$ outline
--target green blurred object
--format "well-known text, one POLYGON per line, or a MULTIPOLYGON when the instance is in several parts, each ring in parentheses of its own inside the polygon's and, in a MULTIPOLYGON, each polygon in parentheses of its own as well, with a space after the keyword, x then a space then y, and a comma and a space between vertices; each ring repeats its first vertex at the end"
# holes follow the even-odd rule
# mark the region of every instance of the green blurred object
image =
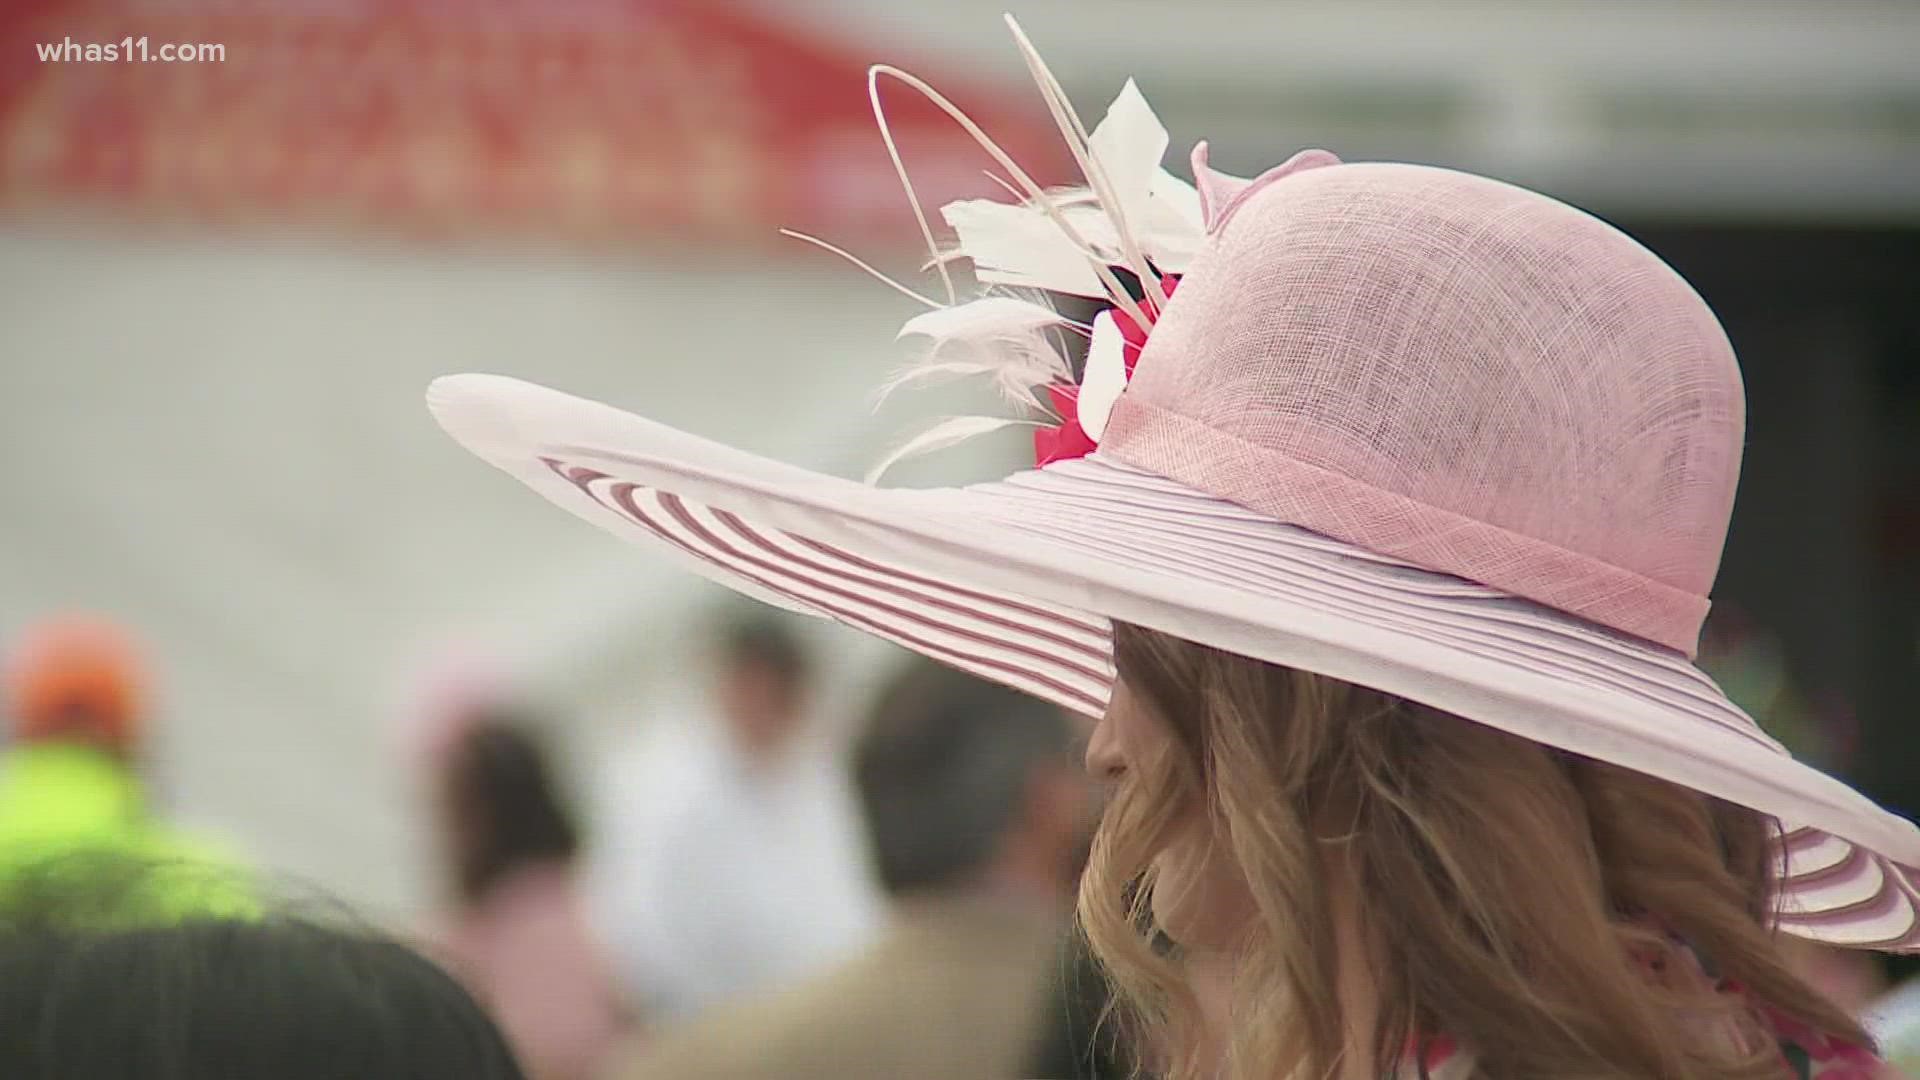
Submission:
POLYGON ((1834 694, 1809 695, 1793 678, 1784 647, 1779 638, 1738 615, 1719 611, 1707 626, 1696 663, 1720 685, 1728 697, 1755 719, 1762 729, 1780 741, 1798 759, 1829 772, 1844 775, 1852 768, 1859 738, 1850 708, 1834 694))
POLYGON ((183 836, 150 819, 140 781, 125 763, 90 746, 56 743, 27 743, 0 753, 0 923, 52 923, 64 927, 93 929, 170 923, 192 918, 256 918, 264 914, 253 883, 216 848, 183 836))

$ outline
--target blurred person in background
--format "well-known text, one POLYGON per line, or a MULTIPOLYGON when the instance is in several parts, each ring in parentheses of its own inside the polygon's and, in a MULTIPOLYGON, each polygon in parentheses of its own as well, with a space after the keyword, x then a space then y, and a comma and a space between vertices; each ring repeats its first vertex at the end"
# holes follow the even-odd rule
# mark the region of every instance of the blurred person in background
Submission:
POLYGON ((812 668, 798 639, 780 622, 758 619, 727 625, 719 635, 710 712, 659 719, 635 754, 615 763, 608 778, 612 797, 598 822, 593 897, 597 921, 617 953, 628 988, 650 1020, 681 1020, 728 998, 802 976, 842 959, 870 939, 880 915, 839 747, 809 714, 812 668))
POLYGON ((531 713, 507 705, 460 702, 438 721, 429 750, 436 844, 448 905, 434 936, 443 959, 497 1017, 534 1080, 574 1080, 591 1075, 626 1023, 613 975, 589 927, 575 874, 580 834, 554 776, 531 713))
POLYGON ((264 912, 249 898, 253 887, 211 870, 124 854, 94 854, 45 860, 18 876, 18 887, 0 898, 0 1076, 20 1080, 522 1080, 524 1075, 495 1024, 461 985, 422 955, 392 940, 340 921, 264 912), (182 912, 175 903, 184 894, 199 898, 198 910, 182 912))
POLYGON ((690 1080, 698 1078, 855 1080, 1030 1077, 1049 1022, 1079 868, 1094 819, 1093 789, 1078 767, 1072 722, 1056 707, 930 662, 916 660, 884 689, 856 746, 854 775, 882 884, 892 899, 890 925, 872 946, 830 971, 713 1011, 682 1028, 662 1033, 611 1075, 620 1080, 690 1080))
POLYGON ((76 615, 54 618, 28 628, 11 651, 6 666, 6 707, 12 740, 0 754, 0 890, 14 888, 25 873, 41 863, 77 854, 111 855, 222 866, 229 860, 207 843, 171 830, 155 818, 140 768, 151 696, 149 676, 131 635, 107 619, 76 615))

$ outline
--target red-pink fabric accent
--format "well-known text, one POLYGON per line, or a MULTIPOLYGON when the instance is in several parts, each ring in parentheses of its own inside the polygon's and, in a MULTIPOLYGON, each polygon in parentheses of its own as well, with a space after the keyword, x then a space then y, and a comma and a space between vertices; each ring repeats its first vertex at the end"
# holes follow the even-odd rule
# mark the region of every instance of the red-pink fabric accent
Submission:
POLYGON ((1036 466, 1044 466, 1055 462, 1082 457, 1094 450, 1096 444, 1086 433, 1078 418, 1078 386, 1048 386, 1046 390, 1054 410, 1062 419, 1061 424, 1035 429, 1033 436, 1036 466))

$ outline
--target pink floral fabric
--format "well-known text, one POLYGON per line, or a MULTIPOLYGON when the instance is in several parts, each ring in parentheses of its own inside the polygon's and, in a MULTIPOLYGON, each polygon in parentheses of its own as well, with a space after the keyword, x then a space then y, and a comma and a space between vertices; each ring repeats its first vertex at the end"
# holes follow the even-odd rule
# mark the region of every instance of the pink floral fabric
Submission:
MULTIPOLYGON (((1903 1080, 1902 1076, 1870 1052, 1801 1028, 1798 1037, 1780 1032, 1780 1047, 1782 1062, 1781 1080, 1903 1080)), ((1470 1080, 1476 1074, 1474 1057, 1448 1038, 1430 1042, 1424 1055, 1409 1055, 1391 1080, 1470 1080)))
MULTIPOLYGON (((1762 1006, 1760 1011, 1775 1037, 1781 1060, 1780 1080, 1903 1080, 1900 1074, 1868 1050, 1828 1036, 1784 1014, 1762 1006)), ((1412 1042, 1392 1080, 1470 1080, 1475 1074, 1476 1062, 1471 1052, 1445 1036, 1412 1042)), ((1640 958, 1651 982, 1671 988, 1709 987, 1722 994, 1744 995, 1744 989, 1735 980, 1713 976, 1692 949, 1676 941, 1677 948, 1640 958)), ((1740 1045, 1740 1032, 1703 1030, 1704 1038, 1721 1040, 1731 1048, 1740 1045)))

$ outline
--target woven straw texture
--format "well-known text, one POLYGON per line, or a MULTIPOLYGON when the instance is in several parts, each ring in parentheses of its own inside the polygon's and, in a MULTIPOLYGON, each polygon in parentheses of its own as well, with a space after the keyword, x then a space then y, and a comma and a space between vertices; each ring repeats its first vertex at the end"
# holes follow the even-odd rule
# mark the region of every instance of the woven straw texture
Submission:
POLYGON ((1113 417, 1101 451, 1296 525, 1540 602, 1692 655, 1707 608, 1736 485, 1743 428, 1743 392, 1731 349, 1713 314, 1681 277, 1630 238, 1587 214, 1522 188, 1448 170, 1388 162, 1310 168, 1253 188, 1216 223, 1218 234, 1158 323, 1113 417))

